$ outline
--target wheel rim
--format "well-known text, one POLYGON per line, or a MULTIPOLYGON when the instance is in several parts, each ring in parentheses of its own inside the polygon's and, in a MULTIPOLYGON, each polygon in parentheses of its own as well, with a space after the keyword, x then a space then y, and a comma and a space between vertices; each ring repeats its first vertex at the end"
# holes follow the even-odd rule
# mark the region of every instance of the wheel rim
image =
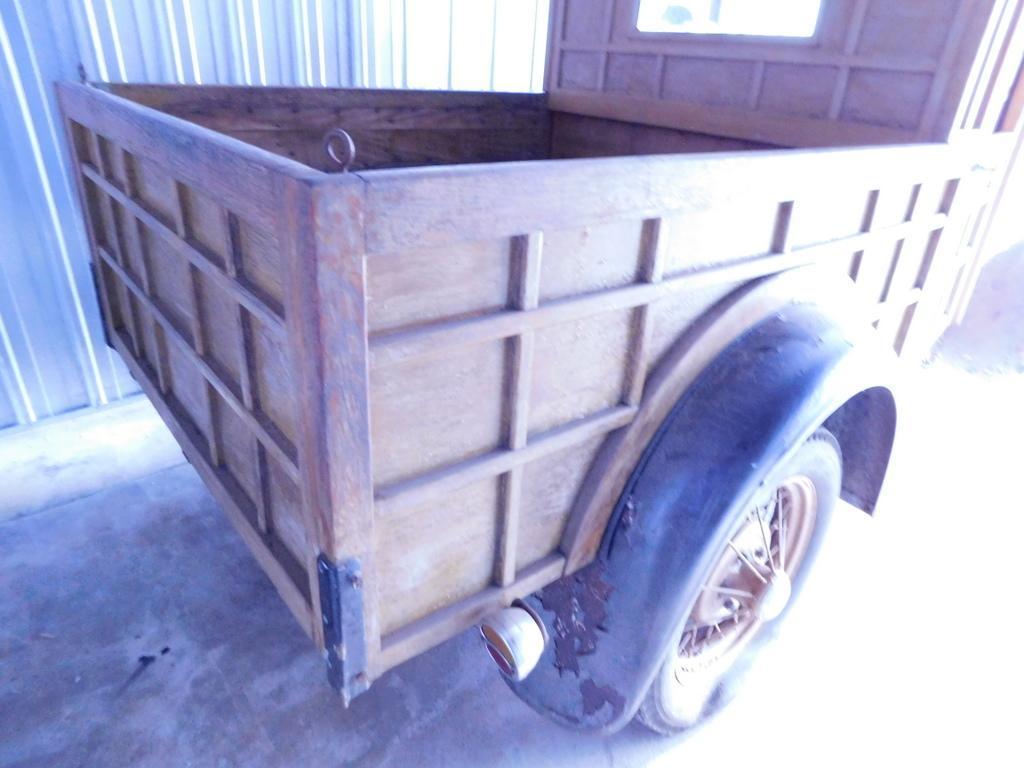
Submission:
POLYGON ((783 613, 792 593, 792 582, 807 553, 817 517, 818 499, 813 481, 805 475, 794 475, 779 483, 763 502, 753 504, 738 524, 722 553, 710 571, 701 592, 684 625, 674 661, 673 708, 682 719, 695 721, 721 677, 760 629, 783 613))

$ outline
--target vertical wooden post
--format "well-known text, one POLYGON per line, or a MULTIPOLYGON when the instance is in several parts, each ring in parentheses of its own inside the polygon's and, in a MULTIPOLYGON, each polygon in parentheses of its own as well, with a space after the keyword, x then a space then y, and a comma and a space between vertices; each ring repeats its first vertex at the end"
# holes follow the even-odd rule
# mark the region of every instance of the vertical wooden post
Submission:
MULTIPOLYGON (((162 328, 155 320, 150 319, 151 327, 156 348, 155 353, 156 359, 155 364, 159 390, 165 395, 169 393, 171 387, 166 338, 162 328)), ((136 238, 139 246, 138 253, 140 264, 142 286, 146 296, 153 300, 152 268, 150 262, 151 258, 147 244, 149 235, 144 224, 132 215, 133 223, 136 229, 136 238)), ((138 202, 139 196, 138 169, 133 155, 126 150, 122 150, 122 160, 126 176, 125 193, 129 199, 138 202)))
MULTIPOLYGON (((187 266, 189 284, 188 291, 190 298, 190 329, 194 349, 201 359, 208 361, 209 356, 208 343, 206 335, 207 323, 204 317, 204 309, 198 269, 191 262, 187 266)), ((203 400, 210 431, 206 435, 208 449, 211 463, 216 467, 222 463, 222 447, 216 402, 218 396, 209 381, 204 378, 203 385, 203 400)), ((175 180, 174 228, 179 238, 188 243, 191 239, 190 213, 186 187, 175 180)))
MULTIPOLYGON (((105 243, 121 267, 127 269, 123 247, 123 242, 118 231, 113 203, 108 195, 101 193, 99 202, 101 219, 104 219, 105 243)), ((142 341, 134 301, 128 292, 122 290, 119 298, 123 308, 122 317, 130 336, 133 352, 137 357, 141 355, 142 341)), ((88 138, 91 154, 97 163, 96 168, 102 177, 109 180, 110 174, 107 161, 97 134, 93 131, 89 131, 88 138)))
MULTIPOLYGON (((634 309, 631 341, 626 366, 626 374, 622 402, 627 405, 638 405, 641 400, 650 363, 650 345, 653 332, 653 310, 651 304, 645 304, 634 309)), ((643 221, 637 279, 643 283, 656 283, 661 281, 664 269, 665 253, 668 237, 668 223, 660 218, 643 221)))
MULTIPOLYGON (((509 340, 509 363, 506 410, 506 445, 511 451, 523 448, 528 441, 529 403, 535 337, 533 331, 527 330, 509 340)), ((500 586, 508 586, 515 581, 517 567, 516 556, 523 467, 518 465, 501 477, 499 536, 494 568, 494 582, 500 586)), ((509 296, 510 309, 528 310, 539 306, 540 272, 543 244, 542 232, 512 238, 512 265, 509 296)))
POLYGON ((962 283, 970 261, 969 255, 964 253, 963 245, 970 235, 983 191, 982 180, 971 176, 967 176, 951 183, 943 202, 943 210, 948 217, 945 225, 935 243, 928 270, 919 276, 918 285, 922 292, 909 325, 901 331, 902 338, 897 339, 902 355, 908 359, 919 359, 936 340, 951 320, 947 315, 948 305, 954 293, 958 274, 962 283))
MULTIPOLYGON (((286 238, 297 245, 291 256, 289 286, 289 332, 298 369, 303 439, 299 449, 313 517, 311 530, 317 531, 322 556, 350 574, 357 565, 359 574, 350 585, 357 592, 361 606, 358 626, 348 629, 341 682, 350 696, 362 691, 377 676, 380 662, 381 640, 375 559, 376 540, 370 444, 369 361, 366 301, 366 269, 364 223, 365 183, 354 174, 338 174, 297 188, 294 218, 286 227, 286 238)), ((322 604, 319 584, 314 587, 314 607, 322 604)))
MULTIPOLYGON (((82 149, 80 145, 80 141, 87 129, 81 126, 77 126, 66 116, 63 121, 73 166, 72 173, 74 177, 90 250, 91 265, 101 305, 104 327, 108 345, 113 345, 117 334, 114 310, 106 279, 106 270, 98 253, 99 242, 93 219, 94 214, 80 169, 85 161, 81 156, 82 149)), ((125 312, 124 303, 119 301, 121 309, 121 321, 126 322, 124 316, 125 312)))
MULTIPOLYGON (((248 312, 241 304, 235 302, 235 317, 239 327, 239 340, 240 386, 243 405, 250 411, 255 412, 259 405, 259 395, 253 372, 255 368, 251 319, 248 312)), ((257 528, 265 536, 271 532, 272 526, 269 496, 268 473, 266 450, 260 441, 254 437, 251 442, 257 485, 254 501, 257 513, 257 528)), ((225 270, 229 277, 238 280, 243 274, 240 220, 236 214, 226 210, 223 225, 225 229, 228 252, 226 256, 225 270)))

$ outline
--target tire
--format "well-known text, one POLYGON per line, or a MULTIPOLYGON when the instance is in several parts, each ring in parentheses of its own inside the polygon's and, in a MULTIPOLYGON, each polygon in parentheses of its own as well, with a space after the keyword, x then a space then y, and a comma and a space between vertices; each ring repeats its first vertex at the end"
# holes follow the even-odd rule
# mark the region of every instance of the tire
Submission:
POLYGON ((637 719, 655 732, 671 736, 695 728, 719 711, 733 698, 756 653, 772 639, 806 578, 821 544, 841 489, 842 462, 839 444, 831 433, 821 427, 787 460, 773 467, 765 476, 764 493, 733 521, 729 543, 705 542, 692 558, 694 563, 715 563, 698 582, 706 586, 685 602, 691 608, 680 618, 678 639, 665 649, 663 661, 637 713, 637 719), (711 549, 724 550, 716 561, 711 549))

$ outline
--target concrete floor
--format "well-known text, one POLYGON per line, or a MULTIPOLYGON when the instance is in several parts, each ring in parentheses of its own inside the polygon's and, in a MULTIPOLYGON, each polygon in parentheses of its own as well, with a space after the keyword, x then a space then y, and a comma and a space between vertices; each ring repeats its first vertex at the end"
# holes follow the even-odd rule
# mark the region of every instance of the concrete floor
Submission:
POLYGON ((31 514, 93 493, 116 484, 180 464, 184 461, 180 448, 144 396, 138 395, 106 408, 78 411, 37 424, 0 432, 0 464, 3 480, 3 491, 0 495, 0 521, 31 514))
MULTIPOLYGON (((986 271, 968 322, 947 334, 933 363, 909 375, 904 425, 884 508, 874 520, 845 507, 836 516, 815 575, 780 638, 755 667, 740 697, 715 720, 689 737, 663 740, 634 725, 608 739, 571 733, 541 719, 509 693, 470 632, 389 673, 346 712, 326 686, 322 662, 188 465, 171 466, 78 499, 0 522, 0 766, 341 766, 672 766, 683 764, 805 765, 938 760, 945 764, 1021 765, 1017 733, 1023 686, 1019 551, 1024 538, 1020 485, 1024 405, 1024 251, 998 258, 986 271)), ((147 457, 166 449, 165 437, 142 429, 135 454, 145 470, 147 457)), ((54 492, 62 473, 41 466, 34 479, 54 492)), ((78 460, 102 464, 102 457, 80 448, 78 460)), ((34 482, 22 463, 18 486, 34 482)), ((40 497, 21 489, 34 511, 40 497)))

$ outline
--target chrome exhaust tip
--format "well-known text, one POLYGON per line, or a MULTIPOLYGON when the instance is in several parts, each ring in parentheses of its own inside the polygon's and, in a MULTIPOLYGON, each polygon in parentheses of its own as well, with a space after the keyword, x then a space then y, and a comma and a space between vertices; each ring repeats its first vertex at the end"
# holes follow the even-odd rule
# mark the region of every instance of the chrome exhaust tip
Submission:
POLYGON ((518 602, 512 606, 487 617, 478 625, 486 650, 501 672, 508 678, 514 681, 522 681, 533 671, 540 659, 546 644, 547 634, 540 619, 523 604, 518 602))

